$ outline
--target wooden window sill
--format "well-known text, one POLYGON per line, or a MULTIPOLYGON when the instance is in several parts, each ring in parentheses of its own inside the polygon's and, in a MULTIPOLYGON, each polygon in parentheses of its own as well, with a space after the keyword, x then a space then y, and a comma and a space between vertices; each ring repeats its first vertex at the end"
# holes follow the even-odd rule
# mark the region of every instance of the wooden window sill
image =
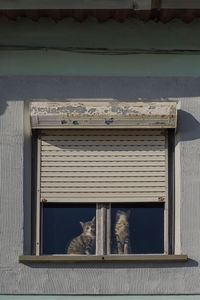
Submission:
POLYGON ((104 255, 106 256, 94 255, 89 256, 83 255, 44 255, 39 256, 31 255, 25 255, 19 256, 19 262, 24 263, 30 262, 33 263, 51 263, 84 262, 119 262, 123 262, 127 261, 132 262, 185 262, 188 260, 188 256, 183 254, 179 255, 154 254, 146 255, 147 254, 143 255, 104 255))

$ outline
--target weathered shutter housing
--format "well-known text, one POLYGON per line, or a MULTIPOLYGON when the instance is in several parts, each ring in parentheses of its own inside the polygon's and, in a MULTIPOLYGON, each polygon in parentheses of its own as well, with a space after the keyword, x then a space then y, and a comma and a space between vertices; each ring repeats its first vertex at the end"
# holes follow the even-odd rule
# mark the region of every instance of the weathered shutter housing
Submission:
POLYGON ((56 128, 54 129, 63 128, 118 128, 176 128, 177 117, 176 102, 121 102, 114 100, 103 101, 83 102, 79 101, 73 102, 32 102, 31 107, 31 118, 32 128, 49 128, 47 129, 56 128))

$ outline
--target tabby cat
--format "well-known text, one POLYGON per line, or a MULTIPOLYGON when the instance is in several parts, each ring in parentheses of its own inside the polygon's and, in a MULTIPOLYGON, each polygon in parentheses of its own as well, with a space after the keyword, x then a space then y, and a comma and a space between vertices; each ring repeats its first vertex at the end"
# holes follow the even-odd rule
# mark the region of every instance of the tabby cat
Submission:
POLYGON ((126 211, 118 210, 116 214, 116 222, 114 228, 116 245, 116 249, 114 252, 118 254, 127 254, 131 253, 130 233, 129 228, 129 224, 130 210, 126 211))
POLYGON ((96 221, 94 216, 93 219, 90 221, 83 223, 85 222, 80 222, 80 223, 82 227, 83 231, 80 235, 76 237, 71 240, 67 249, 67 254, 86 255, 88 255, 95 254, 96 236, 96 221))

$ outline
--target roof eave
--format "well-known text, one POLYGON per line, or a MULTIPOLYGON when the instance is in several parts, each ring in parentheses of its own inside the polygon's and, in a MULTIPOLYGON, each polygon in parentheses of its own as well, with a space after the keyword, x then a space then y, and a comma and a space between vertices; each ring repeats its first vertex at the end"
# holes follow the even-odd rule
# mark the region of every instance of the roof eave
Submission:
POLYGON ((33 10, 50 9, 48 10, 55 9, 88 9, 127 9, 140 10, 163 9, 200 9, 200 0, 189 0, 191 1, 185 0, 84 0, 86 1, 80 0, 28 0, 30 1, 24 0, 0 0, 0 10, 33 10))

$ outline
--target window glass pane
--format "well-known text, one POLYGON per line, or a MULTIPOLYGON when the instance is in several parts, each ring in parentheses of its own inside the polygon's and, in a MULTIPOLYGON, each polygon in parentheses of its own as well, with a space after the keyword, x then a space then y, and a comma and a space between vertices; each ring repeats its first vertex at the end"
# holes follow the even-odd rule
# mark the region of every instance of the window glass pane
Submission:
POLYGON ((43 221, 42 219, 43 226, 42 235, 43 239, 42 246, 43 249, 41 249, 43 254, 74 254, 78 255, 95 254, 96 250, 96 205, 84 204, 86 205, 78 204, 60 204, 44 203, 43 206, 43 221))
POLYGON ((156 204, 140 203, 132 204, 111 204, 111 254, 143 254, 164 253, 164 203, 160 203, 156 204))

